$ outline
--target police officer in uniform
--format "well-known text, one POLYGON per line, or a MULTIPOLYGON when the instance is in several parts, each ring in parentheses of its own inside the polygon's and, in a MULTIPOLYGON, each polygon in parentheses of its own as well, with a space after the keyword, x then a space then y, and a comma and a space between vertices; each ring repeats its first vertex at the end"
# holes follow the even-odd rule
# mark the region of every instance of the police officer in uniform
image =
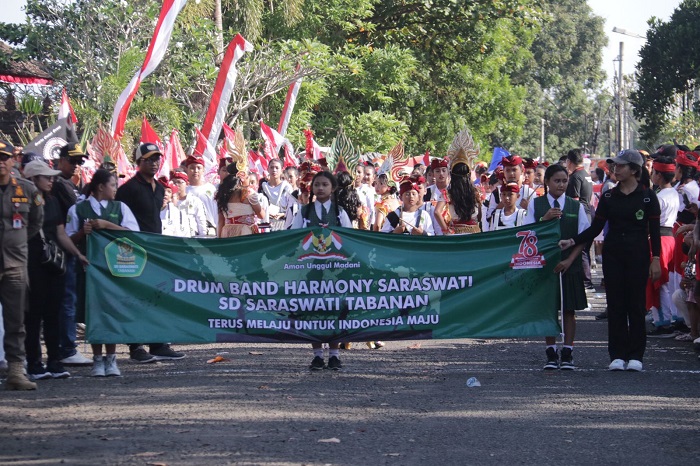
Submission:
POLYGON ((6 390, 36 390, 36 384, 28 380, 24 373, 25 349, 24 341, 25 337, 24 319, 28 286, 28 240, 40 231, 43 221, 43 198, 36 186, 31 182, 13 175, 11 171, 13 167, 13 146, 5 141, 0 141, 0 216, 1 220, 0 235, 0 299, 5 329, 4 346, 8 363, 8 376, 5 382, 6 390))

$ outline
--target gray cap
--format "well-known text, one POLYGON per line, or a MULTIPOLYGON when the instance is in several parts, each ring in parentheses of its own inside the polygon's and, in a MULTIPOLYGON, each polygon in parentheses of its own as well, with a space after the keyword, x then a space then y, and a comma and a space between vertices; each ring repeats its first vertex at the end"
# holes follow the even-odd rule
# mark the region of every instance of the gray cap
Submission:
POLYGON ((46 163, 40 160, 34 160, 25 165, 23 171, 24 177, 28 179, 37 176, 41 175, 46 176, 55 176, 61 173, 59 170, 54 170, 49 167, 46 163))
POLYGON ((638 151, 630 149, 620 151, 615 158, 611 158, 607 159, 607 163, 622 164, 634 164, 641 168, 644 164, 644 158, 638 151))

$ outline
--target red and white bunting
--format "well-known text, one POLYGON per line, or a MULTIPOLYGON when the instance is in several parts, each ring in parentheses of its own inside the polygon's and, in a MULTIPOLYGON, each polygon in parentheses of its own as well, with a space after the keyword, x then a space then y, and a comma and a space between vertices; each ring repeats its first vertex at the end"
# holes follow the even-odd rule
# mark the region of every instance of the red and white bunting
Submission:
POLYGON ((163 168, 159 171, 169 176, 169 172, 178 168, 182 162, 186 157, 186 155, 179 139, 178 131, 173 128, 168 143, 165 145, 164 154, 163 168), (166 164, 168 168, 166 172, 165 170, 166 164))
MULTIPOLYGON (((296 101, 302 81, 302 77, 290 84, 278 127, 278 131, 282 136, 286 135, 287 130, 296 101)), ((296 71, 300 70, 300 65, 297 65, 296 71)))
POLYGON ((204 160, 205 164, 205 174, 212 172, 216 173, 218 168, 217 163, 217 153, 214 145, 209 143, 203 133, 196 127, 197 146, 201 144, 204 146, 204 150, 199 153, 195 151, 195 153, 202 156, 204 160))
POLYGON ((61 102, 58 113, 58 118, 59 120, 64 118, 68 120, 68 116, 70 116, 73 124, 77 123, 78 120, 71 105, 65 88, 63 88, 61 102))
POLYGON ((157 68, 164 56, 171 37, 177 15, 184 6, 187 0, 164 0, 157 24, 142 66, 131 80, 118 99, 113 112, 111 124, 111 133, 114 138, 119 139, 123 136, 125 123, 131 103, 142 81, 157 68))
MULTIPOLYGON (((215 147, 217 142, 223 125, 237 75, 236 63, 238 62, 245 52, 249 52, 253 50, 253 46, 245 40, 242 35, 237 34, 227 47, 217 78, 211 100, 201 130, 206 140, 211 146, 215 147)), ((198 138, 194 153, 200 155, 204 155, 205 144, 202 140, 198 138)))
POLYGON ((273 160, 278 157, 279 148, 284 148, 285 156, 284 166, 295 166, 297 165, 293 157, 294 150, 291 142, 275 130, 270 127, 260 120, 261 134, 266 143, 265 146, 265 154, 268 160, 273 160))

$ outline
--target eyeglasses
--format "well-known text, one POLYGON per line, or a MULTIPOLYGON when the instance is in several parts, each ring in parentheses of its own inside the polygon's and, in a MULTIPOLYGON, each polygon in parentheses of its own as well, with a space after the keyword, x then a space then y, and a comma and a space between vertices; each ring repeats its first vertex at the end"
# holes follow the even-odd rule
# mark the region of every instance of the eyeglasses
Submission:
POLYGON ((74 158, 69 158, 68 161, 71 165, 78 165, 82 166, 85 162, 85 159, 82 157, 76 157, 74 158))
POLYGON ((9 155, 4 153, 0 153, 0 161, 4 161, 2 162, 9 160, 12 156, 9 155))

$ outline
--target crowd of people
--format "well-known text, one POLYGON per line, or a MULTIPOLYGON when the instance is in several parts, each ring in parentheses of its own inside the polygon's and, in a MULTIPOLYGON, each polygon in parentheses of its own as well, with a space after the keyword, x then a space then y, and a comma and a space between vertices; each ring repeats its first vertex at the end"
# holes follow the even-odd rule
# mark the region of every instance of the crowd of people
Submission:
MULTIPOLYGON (((460 152, 448 158, 433 158, 428 166, 418 164, 397 177, 379 163, 364 162, 352 168, 327 166, 325 159, 304 161, 297 166, 284 166, 282 159, 271 161, 262 177, 248 167, 246 151, 232 152, 219 161, 217 185, 207 182, 204 157, 192 154, 174 172, 159 174, 163 154, 155 143, 141 143, 134 152, 135 176, 122 180, 108 157, 85 185, 79 171, 88 156, 77 143, 64 146, 53 162, 0 140, 0 194, 2 198, 2 266, 0 290, 4 328, 4 352, 0 361, 7 361, 6 389, 35 390, 37 380, 69 377, 68 365, 91 365, 93 377, 119 376, 115 344, 91 346, 91 359, 77 351, 76 329, 85 317, 86 238, 93 230, 106 229, 139 231, 183 237, 231 237, 319 226, 333 226, 404 235, 468 235, 559 219, 562 259, 554 268, 562 277, 564 342, 558 349, 554 334, 545 340, 546 370, 574 370, 575 311, 587 308, 586 290, 592 290, 591 267, 602 263, 608 309, 596 319, 608 319, 610 370, 641 371, 647 337, 673 337, 700 347, 696 291, 700 295, 695 267, 700 228, 695 227, 700 197, 697 153, 684 146, 661 146, 655 155, 629 149, 594 166, 575 148, 553 165, 514 155, 506 156, 491 174, 484 162, 474 163, 460 152), (66 256, 63 274, 45 267, 47 244, 55 244, 66 256), (30 292, 33 283, 41 283, 42 293, 30 292), (42 334, 47 356, 42 357, 42 334)), ((183 359, 186 355, 163 343, 129 343, 129 358, 136 363, 183 359)), ((341 369, 340 350, 347 342, 332 342, 326 363, 322 344, 312 344, 311 370, 341 369)), ((366 342, 371 349, 383 346, 383 342, 366 342)))

